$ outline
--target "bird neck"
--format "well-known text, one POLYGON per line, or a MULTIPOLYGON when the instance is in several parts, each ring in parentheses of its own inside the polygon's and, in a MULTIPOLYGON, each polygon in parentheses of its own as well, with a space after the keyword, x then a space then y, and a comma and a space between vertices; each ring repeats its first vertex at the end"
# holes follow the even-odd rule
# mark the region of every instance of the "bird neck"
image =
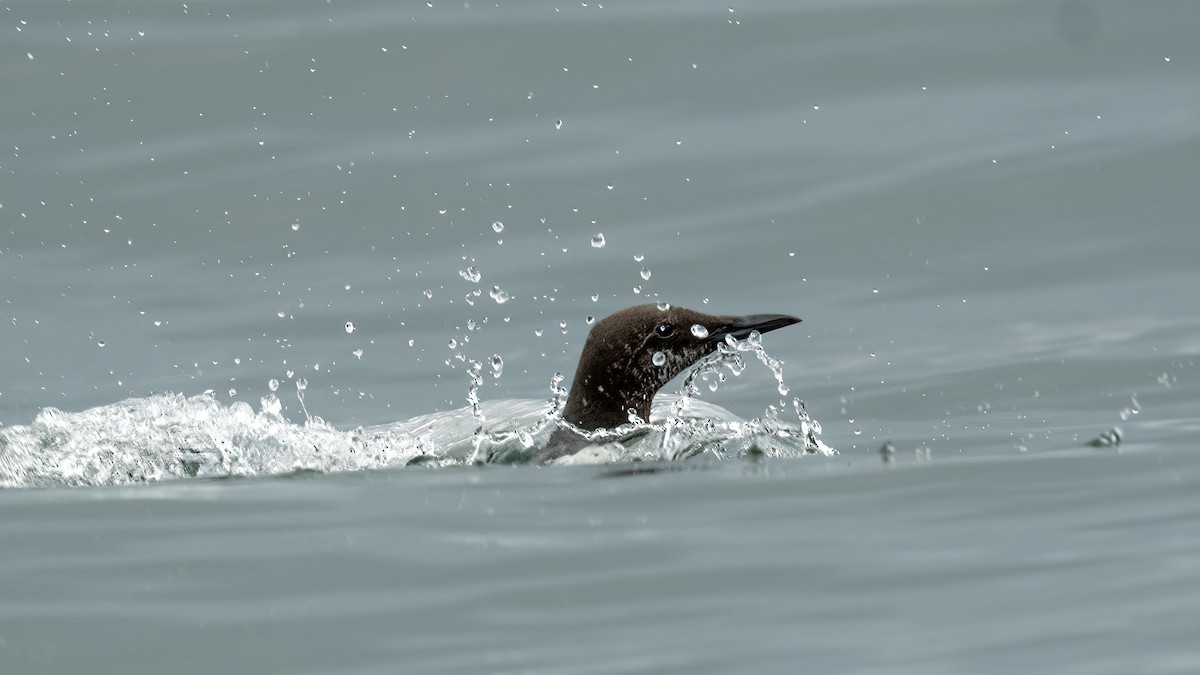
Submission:
POLYGON ((603 377, 610 371, 587 367, 582 362, 571 387, 563 414, 563 420, 588 431, 604 428, 613 428, 630 422, 630 408, 643 420, 648 420, 654 391, 646 391, 636 382, 613 383, 612 378, 603 377))

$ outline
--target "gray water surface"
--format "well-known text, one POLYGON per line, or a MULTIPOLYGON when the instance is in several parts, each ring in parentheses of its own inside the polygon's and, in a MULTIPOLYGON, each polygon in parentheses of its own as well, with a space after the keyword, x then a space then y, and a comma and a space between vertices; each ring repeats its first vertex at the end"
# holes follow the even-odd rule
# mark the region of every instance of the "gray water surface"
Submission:
POLYGON ((37 428, 33 445, 0 444, 0 473, 32 460, 52 487, 0 490, 0 672, 913 672, 1193 673, 1200 669, 1196 504, 1200 323, 1196 172, 1200 149, 1200 4, 1087 1, 635 3, 398 3, 15 2, 0 10, 0 433, 8 440, 37 428), (401 468, 387 454, 324 464, 331 472, 288 474, 365 426, 397 424, 467 406, 471 363, 503 357, 502 375, 482 371, 484 401, 550 400, 553 374, 572 375, 589 321, 631 304, 660 301, 717 313, 788 312, 805 322, 765 337, 791 392, 781 398, 771 372, 755 363, 703 399, 748 420, 802 401, 836 454, 761 461, 702 457, 661 472, 605 477, 633 466, 401 468), (208 414, 247 426, 195 451, 236 458, 229 448, 279 446, 281 477, 154 481, 160 473, 122 473, 96 487, 67 488, 76 462, 50 459, 68 436, 103 464, 107 425, 166 400, 189 401, 163 423, 205 429, 208 414), (273 379, 281 415, 260 433, 273 379), (1087 446, 1119 426, 1120 446, 1087 446))

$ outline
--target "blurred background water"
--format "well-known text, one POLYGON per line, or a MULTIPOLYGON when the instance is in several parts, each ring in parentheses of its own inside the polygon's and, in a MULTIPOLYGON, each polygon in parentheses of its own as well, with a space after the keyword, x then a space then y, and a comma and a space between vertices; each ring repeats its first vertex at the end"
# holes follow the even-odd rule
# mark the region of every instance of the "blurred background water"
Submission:
MULTIPOLYGON (((764 340, 838 455, 689 465, 696 470, 604 479, 611 467, 432 469, 0 492, 0 669, 4 672, 720 672, 1195 672, 1200 669, 1200 532, 1196 526, 1200 248, 1194 180, 1200 153, 1200 5, 1190 2, 860 0, 835 2, 402 3, 332 2, 13 2, 0 10, 0 430, 10 441, 42 419, 37 447, 96 428, 39 410, 83 411, 120 402, 153 417, 157 392, 214 396, 172 414, 239 424, 278 379, 285 431, 311 440, 296 383, 306 381, 304 408, 339 430, 394 423, 467 405, 470 361, 504 360, 500 377, 484 372, 483 400, 547 399, 553 373, 572 374, 588 321, 630 304, 662 301, 718 313, 787 312, 806 320, 764 340), (1086 447, 1119 425, 1119 446, 1086 447)), ((750 418, 781 402, 769 371, 752 368, 705 399, 750 418)), ((34 454, 45 474, 67 477, 55 458, 34 454)), ((0 448, 0 471, 15 464, 12 445, 0 448)))

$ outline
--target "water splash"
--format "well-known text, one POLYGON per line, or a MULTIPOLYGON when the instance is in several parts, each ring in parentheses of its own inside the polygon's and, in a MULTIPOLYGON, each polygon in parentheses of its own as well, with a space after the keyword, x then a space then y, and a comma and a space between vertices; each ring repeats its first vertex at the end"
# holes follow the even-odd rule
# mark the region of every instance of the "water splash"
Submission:
MULTIPOLYGON (((782 363, 765 354, 759 341, 726 342, 687 373, 678 395, 659 395, 647 420, 631 415, 630 422, 613 429, 581 430, 562 419, 567 393, 561 373, 550 379, 550 399, 483 401, 480 396, 485 362, 470 360, 466 371, 470 382, 467 408, 416 417, 402 422, 348 431, 338 430, 307 410, 304 399, 309 381, 297 377, 293 385, 305 420, 299 425, 284 418, 277 379, 270 379, 258 413, 245 402, 223 404, 210 392, 196 396, 161 394, 74 413, 45 408, 31 424, 0 428, 0 486, 79 485, 112 485, 194 477, 257 476, 303 471, 333 472, 418 465, 438 467, 476 463, 526 463, 534 460, 557 427, 571 428, 595 444, 575 455, 559 459, 560 464, 685 459, 703 454, 718 459, 761 456, 784 457, 836 452, 820 441, 820 425, 810 417, 798 397, 769 407, 762 417, 747 421, 699 398, 703 381, 715 385, 745 369, 744 356, 751 352, 782 381, 782 363)), ((486 361, 496 377, 504 365, 497 354, 486 361)))

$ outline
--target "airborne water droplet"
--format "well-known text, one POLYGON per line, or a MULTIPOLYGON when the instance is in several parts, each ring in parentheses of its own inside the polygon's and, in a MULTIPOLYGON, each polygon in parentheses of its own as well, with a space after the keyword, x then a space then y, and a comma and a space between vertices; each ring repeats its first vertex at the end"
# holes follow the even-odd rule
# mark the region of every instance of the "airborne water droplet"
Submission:
POLYGON ((594 316, 590 315, 586 317, 585 321, 587 325, 589 325, 593 324, 595 320, 594 316))
POLYGON ((489 293, 490 297, 498 304, 505 304, 510 298, 509 294, 503 290, 496 284, 489 293))
POLYGON ((651 272, 647 267, 643 267, 640 272, 641 279, 648 281, 651 277, 651 272))
POLYGON ((351 322, 345 322, 345 331, 348 335, 355 331, 355 325, 351 322))
POLYGON ((279 380, 275 378, 271 378, 268 382, 268 387, 271 392, 277 392, 280 385, 279 380))
POLYGON ((592 247, 597 248, 603 248, 606 243, 603 233, 598 233, 592 237, 591 243, 592 247))
POLYGON ((497 233, 503 232, 505 225, 500 221, 495 221, 492 225, 492 229, 497 233))
POLYGON ((655 305, 659 311, 668 311, 671 307, 669 303, 665 302, 659 302, 655 305))
POLYGON ((691 333, 696 337, 702 339, 707 338, 709 334, 707 328, 702 325, 698 324, 693 324, 691 328, 691 333))
POLYGON ((652 357, 652 361, 655 366, 661 366, 665 365, 666 361, 666 356, 663 352, 659 351, 654 353, 652 357))

